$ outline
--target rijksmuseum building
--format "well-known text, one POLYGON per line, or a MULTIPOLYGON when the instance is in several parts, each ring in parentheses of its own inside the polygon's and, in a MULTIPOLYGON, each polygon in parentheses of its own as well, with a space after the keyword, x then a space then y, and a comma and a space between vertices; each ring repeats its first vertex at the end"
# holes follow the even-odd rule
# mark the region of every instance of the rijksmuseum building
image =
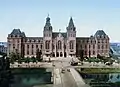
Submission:
POLYGON ((46 18, 46 22, 45 25, 43 29, 43 37, 27 37, 23 31, 22 33, 20 29, 13 29, 13 30, 10 34, 9 33, 7 38, 8 44, 8 57, 11 52, 17 52, 22 55, 20 56, 27 57, 36 57, 36 50, 38 50, 42 52, 42 56, 45 57, 73 57, 80 56, 80 51, 82 50, 84 57, 97 57, 98 54, 102 56, 104 56, 108 57, 109 55, 109 38, 107 34, 102 30, 98 30, 93 36, 87 37, 76 37, 76 33, 77 31, 73 21, 72 17, 70 18, 68 26, 66 28, 66 32, 53 32, 53 28, 50 21, 50 17, 49 16, 46 18))

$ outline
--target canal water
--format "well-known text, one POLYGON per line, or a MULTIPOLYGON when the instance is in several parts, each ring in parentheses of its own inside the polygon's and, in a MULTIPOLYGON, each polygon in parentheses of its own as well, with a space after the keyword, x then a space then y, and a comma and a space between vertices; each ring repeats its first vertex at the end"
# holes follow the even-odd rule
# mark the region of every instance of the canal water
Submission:
POLYGON ((52 73, 51 71, 53 70, 49 70, 44 68, 38 69, 40 68, 31 68, 25 69, 27 68, 23 69, 19 69, 21 68, 17 69, 12 69, 11 72, 11 76, 12 76, 11 80, 10 87, 52 87, 52 83, 53 84, 51 81, 52 73))
POLYGON ((100 73, 102 74, 98 74, 92 73, 94 74, 90 73, 80 73, 80 74, 83 78, 87 84, 88 84, 92 87, 120 87, 120 73, 110 73, 104 74, 100 73))

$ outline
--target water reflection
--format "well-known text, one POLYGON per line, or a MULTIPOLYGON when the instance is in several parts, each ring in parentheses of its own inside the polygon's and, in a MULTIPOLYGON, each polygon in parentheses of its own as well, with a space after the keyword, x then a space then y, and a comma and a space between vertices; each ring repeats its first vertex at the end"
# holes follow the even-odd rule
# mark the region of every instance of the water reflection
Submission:
POLYGON ((12 71, 13 79, 11 80, 14 82, 10 84, 10 87, 32 87, 36 85, 47 84, 52 84, 51 81, 51 72, 46 72, 46 69, 13 69, 12 71))
POLYGON ((114 82, 112 83, 119 82, 120 82, 120 73, 111 73, 113 74, 109 74, 109 82, 114 82))
POLYGON ((94 74, 84 73, 80 73, 83 78, 87 84, 91 85, 91 87, 120 87, 120 73, 115 73, 101 74, 94 74))

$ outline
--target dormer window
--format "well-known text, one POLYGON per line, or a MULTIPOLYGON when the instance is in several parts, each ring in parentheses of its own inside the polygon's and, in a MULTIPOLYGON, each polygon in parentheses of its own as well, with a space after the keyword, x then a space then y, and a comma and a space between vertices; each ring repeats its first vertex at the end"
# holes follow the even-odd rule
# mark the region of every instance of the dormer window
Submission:
POLYGON ((101 36, 97 35, 98 38, 101 36))
POLYGON ((73 31, 75 31, 75 28, 73 28, 73 31))
POLYGON ((17 37, 17 35, 14 36, 17 37))
POLYGON ((10 36, 13 37, 13 35, 10 36))
POLYGON ((29 39, 26 41, 29 42, 29 39))
POLYGON ((28 41, 31 42, 31 40, 28 41))

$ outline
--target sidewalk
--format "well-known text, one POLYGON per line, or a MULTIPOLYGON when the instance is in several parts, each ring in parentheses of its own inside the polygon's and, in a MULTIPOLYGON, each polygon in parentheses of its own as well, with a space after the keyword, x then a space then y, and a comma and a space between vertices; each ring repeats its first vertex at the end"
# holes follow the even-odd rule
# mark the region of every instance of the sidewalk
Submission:
POLYGON ((85 83, 83 79, 80 75, 74 68, 70 68, 70 71, 78 87, 91 87, 85 83))
POLYGON ((53 73, 54 77, 54 87, 62 87, 62 83, 60 73, 61 70, 57 68, 54 68, 54 73, 53 71, 54 75, 53 73))

